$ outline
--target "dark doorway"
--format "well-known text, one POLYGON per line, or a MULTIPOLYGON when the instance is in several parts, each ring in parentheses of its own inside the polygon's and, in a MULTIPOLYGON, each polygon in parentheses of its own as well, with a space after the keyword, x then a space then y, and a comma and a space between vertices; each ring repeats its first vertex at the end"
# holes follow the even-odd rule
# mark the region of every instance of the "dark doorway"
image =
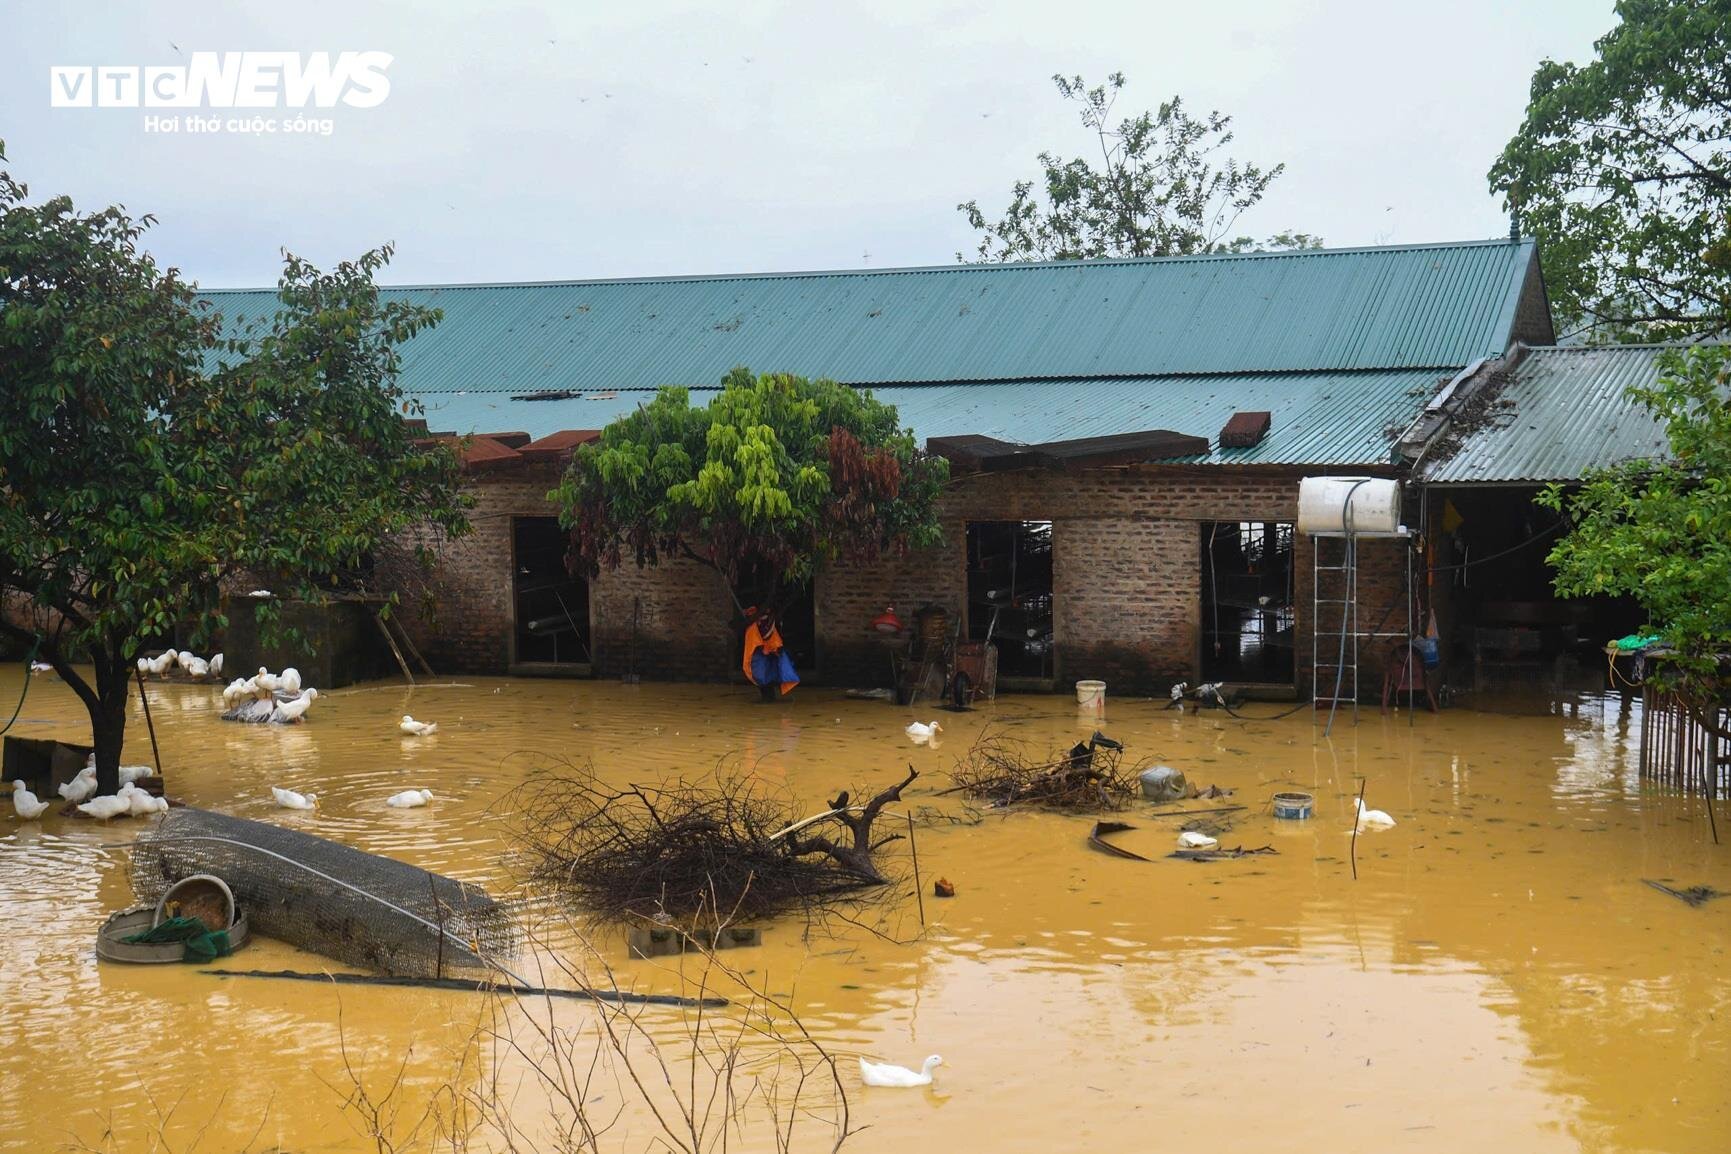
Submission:
MULTIPOLYGON (((790 588, 783 584, 778 571, 760 567, 747 572, 742 580, 739 594, 747 608, 765 605, 779 598, 780 612, 777 628, 790 659, 804 681, 817 672, 816 652, 815 597, 811 580, 790 588)), ((743 647, 744 620, 738 623, 736 635, 743 647)))
POLYGON ((555 517, 522 517, 513 519, 514 575, 514 665, 588 666, 591 660, 590 648, 589 591, 586 581, 569 573, 565 562, 568 540, 555 517))
POLYGON ((1053 583, 1052 524, 1048 521, 970 522, 966 529, 968 557, 968 636, 970 640, 989 641, 998 647, 998 675, 1002 678, 1052 679, 1055 675, 1053 655, 1053 583))
POLYGON ((1289 685, 1295 683, 1293 588, 1293 525, 1273 522, 1205 522, 1201 524, 1201 674, 1205 680, 1289 685))

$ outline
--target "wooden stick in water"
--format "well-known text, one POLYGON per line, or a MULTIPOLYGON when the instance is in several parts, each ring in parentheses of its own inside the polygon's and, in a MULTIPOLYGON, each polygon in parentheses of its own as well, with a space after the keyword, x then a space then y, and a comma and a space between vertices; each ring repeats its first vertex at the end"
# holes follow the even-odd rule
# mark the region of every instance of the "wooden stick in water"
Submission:
POLYGON ((153 759, 158 779, 162 779, 163 774, 159 751, 150 710, 142 671, 134 669, 152 747, 153 759))
POLYGON ((422 978, 337 972, 319 973, 284 970, 275 971, 203 969, 200 973, 223 978, 262 978, 340 984, 424 988, 483 993, 493 992, 518 996, 555 997, 621 1004, 680 1006, 685 1007, 721 1007, 729 1004, 727 999, 718 997, 690 998, 673 995, 642 994, 608 990, 550 988, 448 978, 422 978))
POLYGON ((1356 846, 1356 837, 1359 825, 1359 816, 1362 811, 1362 806, 1366 783, 1366 779, 1361 779, 1361 786, 1358 796, 1358 804, 1355 808, 1354 815, 1355 820, 1349 848, 1349 859, 1351 863, 1353 880, 1357 881, 1356 860, 1355 852, 1356 846))
POLYGON ((912 860, 916 881, 916 893, 922 929, 926 926, 923 909, 923 887, 917 853, 917 844, 914 833, 914 823, 910 810, 906 815, 912 860))

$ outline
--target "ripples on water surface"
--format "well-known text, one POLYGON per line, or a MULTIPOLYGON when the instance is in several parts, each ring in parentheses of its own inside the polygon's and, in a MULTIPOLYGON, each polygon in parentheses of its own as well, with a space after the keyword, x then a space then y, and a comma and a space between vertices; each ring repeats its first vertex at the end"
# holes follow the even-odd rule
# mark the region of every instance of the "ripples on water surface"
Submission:
MULTIPOLYGON (((1167 713, 1162 702, 1112 701, 1106 729, 1136 756, 1169 761, 1253 807, 1225 844, 1276 844, 1280 855, 1213 864, 1113 860, 1085 848, 1088 820, 1026 813, 922 830, 921 870, 956 883, 955 900, 925 899, 929 935, 904 946, 847 927, 807 942, 796 924, 770 927, 763 948, 729 955, 774 992, 793 996, 808 1026, 836 1048, 913 1064, 930 1051, 946 1056, 935 1092, 855 1091, 856 1150, 1254 1149, 1260 1151, 1456 1151, 1495 1141, 1512 1150, 1723 1151, 1731 1147, 1730 899, 1694 910, 1641 884, 1646 876, 1731 890, 1730 847, 1714 849, 1699 803, 1642 789, 1634 774, 1633 713, 1611 697, 1567 704, 1539 717, 1474 713, 1345 719, 1322 741, 1305 713, 1274 722, 1167 713), (1357 883, 1348 867, 1348 816, 1358 774, 1399 827, 1359 838, 1357 883), (1274 822, 1255 808, 1283 785, 1318 795, 1313 822, 1274 822)), ((925 773, 907 800, 960 812, 941 774, 987 723, 1047 750, 1087 734, 1063 698, 1017 697, 950 719, 938 750, 911 747, 901 732, 907 711, 811 688, 767 709, 736 688, 485 680, 416 688, 377 684, 326 694, 299 728, 220 724, 215 688, 156 684, 149 689, 171 795, 194 805, 301 828, 507 893, 511 791, 554 757, 593 763, 610 782, 649 781, 743 765, 811 807, 840 787, 891 782, 910 760, 925 773), (274 809, 271 784, 319 793, 315 814, 274 809), (392 811, 382 799, 408 787, 431 787, 440 799, 427 809, 392 811), (440 723, 436 737, 404 741, 394 723, 405 712, 440 723)), ((447 1081, 482 999, 420 990, 360 990, 200 976, 188 968, 97 966, 92 936, 105 915, 130 903, 123 848, 142 823, 20 822, 0 816, 0 1149, 35 1152, 116 1133, 113 1149, 147 1149, 154 1111, 184 1097, 169 1130, 183 1142, 209 1120, 203 1150, 257 1149, 330 1153, 372 1149, 339 1107, 341 1051, 391 1069, 410 1049, 406 1096, 447 1081)), ((38 678, 14 734, 82 739, 83 714, 63 684, 38 678)), ((602 941, 623 983, 677 990, 678 973, 664 962, 626 962, 619 942, 602 941)), ((322 959, 263 941, 232 963, 243 968, 324 968, 322 959)), ((1121 843, 1155 857, 1170 847, 1173 831, 1135 809, 1121 843)), ((884 928, 904 937, 918 930, 912 895, 892 908, 884 928)), ((127 761, 150 759, 141 716, 130 727, 127 761)), ((650 1133, 625 1126, 607 1141, 643 1150, 650 1133)), ((0 701, 15 702, 20 678, 15 665, 0 673, 0 701)), ((733 1149, 767 1149, 768 1135, 746 1132, 733 1149)))

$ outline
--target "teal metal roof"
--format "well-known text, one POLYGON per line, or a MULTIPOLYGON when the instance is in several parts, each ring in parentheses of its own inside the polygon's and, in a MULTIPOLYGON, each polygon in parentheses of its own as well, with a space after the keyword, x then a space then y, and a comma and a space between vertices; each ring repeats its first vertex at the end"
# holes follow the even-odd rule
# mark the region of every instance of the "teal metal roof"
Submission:
MULTIPOLYGON (((1024 381, 1009 383, 874 387, 873 395, 897 408, 900 419, 922 441, 930 437, 975 434, 1024 443, 1166 429, 1206 436, 1213 443, 1233 411, 1266 410, 1273 414, 1269 434, 1250 449, 1219 449, 1185 461, 1210 463, 1363 465, 1388 463, 1392 434, 1410 423, 1447 373, 1413 370, 1024 381)), ((605 390, 566 400, 514 401, 507 394, 474 392, 424 396, 429 427, 437 431, 525 432, 535 439, 563 429, 597 429, 652 397, 653 390, 605 390)), ((693 403, 702 403, 712 389, 693 390, 693 403)))
MULTIPOLYGON (((1505 349, 1534 249, 1530 242, 1504 241, 1137 260, 946 266, 914 269, 523 284, 387 288, 384 294, 442 308, 444 322, 408 343, 403 352, 403 384, 418 395, 652 388, 663 384, 712 385, 735 365, 820 376, 860 385, 1406 369, 1452 369, 1505 349)), ((273 290, 206 292, 232 325, 274 312, 273 290)))
POLYGON ((1663 459, 1669 455, 1664 428, 1625 393, 1630 385, 1655 383, 1664 346, 1594 346, 1590 347, 1543 347, 1526 350, 1487 408, 1485 422, 1467 435, 1451 455, 1421 462, 1419 474, 1427 482, 1441 484, 1495 484, 1564 482, 1576 480, 1593 468, 1637 459, 1663 459))

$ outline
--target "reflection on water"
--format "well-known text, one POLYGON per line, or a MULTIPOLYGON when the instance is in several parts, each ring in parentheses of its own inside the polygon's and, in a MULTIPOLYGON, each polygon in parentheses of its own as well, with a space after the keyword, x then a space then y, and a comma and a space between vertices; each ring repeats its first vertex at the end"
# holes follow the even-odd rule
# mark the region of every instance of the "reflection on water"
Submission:
MULTIPOLYGON (((1089 851, 1086 819, 1025 812, 928 825, 918 834, 922 872, 955 882, 955 899, 925 898, 926 935, 910 893, 871 917, 886 937, 850 927, 769 926, 763 947, 729 957, 773 993, 790 997, 827 1045, 912 1064, 931 1051, 947 1059, 933 1092, 855 1091, 856 1150, 1212 1148, 1453 1151, 1496 1140, 1515 1150, 1720 1151, 1730 1147, 1731 900, 1694 910, 1641 884, 1649 876, 1731 890, 1730 849, 1715 849, 1699 801, 1644 790, 1635 775, 1636 707, 1612 696, 1566 703, 1538 716, 1459 712, 1345 719, 1322 741, 1305 713, 1276 721, 1168 713, 1161 702, 1112 702, 1106 729, 1135 755, 1173 764, 1250 804, 1224 844, 1276 845, 1279 855, 1211 864, 1124 861, 1089 851), (1361 775, 1370 801, 1401 823, 1349 845, 1347 816, 1361 775), (1258 807, 1280 787, 1315 793, 1315 820, 1276 823, 1258 807)), ((214 688, 153 684, 150 699, 172 795, 192 804, 304 829, 509 893, 512 791, 554 758, 590 763, 614 783, 706 775, 720 765, 751 772, 805 804, 922 769, 908 804, 964 815, 941 775, 988 723, 1045 750, 1089 731, 1060 698, 1018 697, 946 721, 940 749, 911 746, 905 710, 808 688, 772 708, 727 688, 482 680, 417 688, 377 684, 326 694, 300 728, 221 724, 214 688), (319 794, 315 813, 275 809, 271 784, 319 794), (387 795, 425 786, 437 797, 427 809, 389 810, 387 795), (440 724, 432 738, 404 739, 395 722, 405 712, 440 724)), ((203 976, 189 969, 97 966, 90 948, 97 924, 130 901, 124 850, 138 823, 15 822, 0 818, 0 1119, 0 1150, 36 1151, 116 1132, 120 1149, 146 1149, 157 1109, 187 1096, 170 1128, 212 1125, 202 1149, 237 1150, 265 1123, 254 1148, 330 1152, 373 1149, 340 1109, 341 1053, 392 1069, 409 1053, 403 1094, 425 1096, 450 1077, 481 1012, 477 997, 417 990, 363 990, 203 976)), ((83 716, 70 692, 51 677, 35 683, 17 733, 81 735, 83 716)), ((680 962, 629 962, 611 935, 600 942, 623 982, 648 991, 680 988, 680 962)), ((1136 806, 1121 844, 1153 857, 1172 847, 1174 826, 1136 806)), ((323 969, 324 960, 264 941, 233 963, 240 968, 323 969)), ((141 714, 131 729, 126 760, 149 759, 141 714)), ((626 1127, 608 1140, 642 1150, 649 1132, 626 1127)), ((0 702, 16 700, 15 666, 0 674, 0 702)), ((568 936, 553 945, 583 965, 568 936)))

